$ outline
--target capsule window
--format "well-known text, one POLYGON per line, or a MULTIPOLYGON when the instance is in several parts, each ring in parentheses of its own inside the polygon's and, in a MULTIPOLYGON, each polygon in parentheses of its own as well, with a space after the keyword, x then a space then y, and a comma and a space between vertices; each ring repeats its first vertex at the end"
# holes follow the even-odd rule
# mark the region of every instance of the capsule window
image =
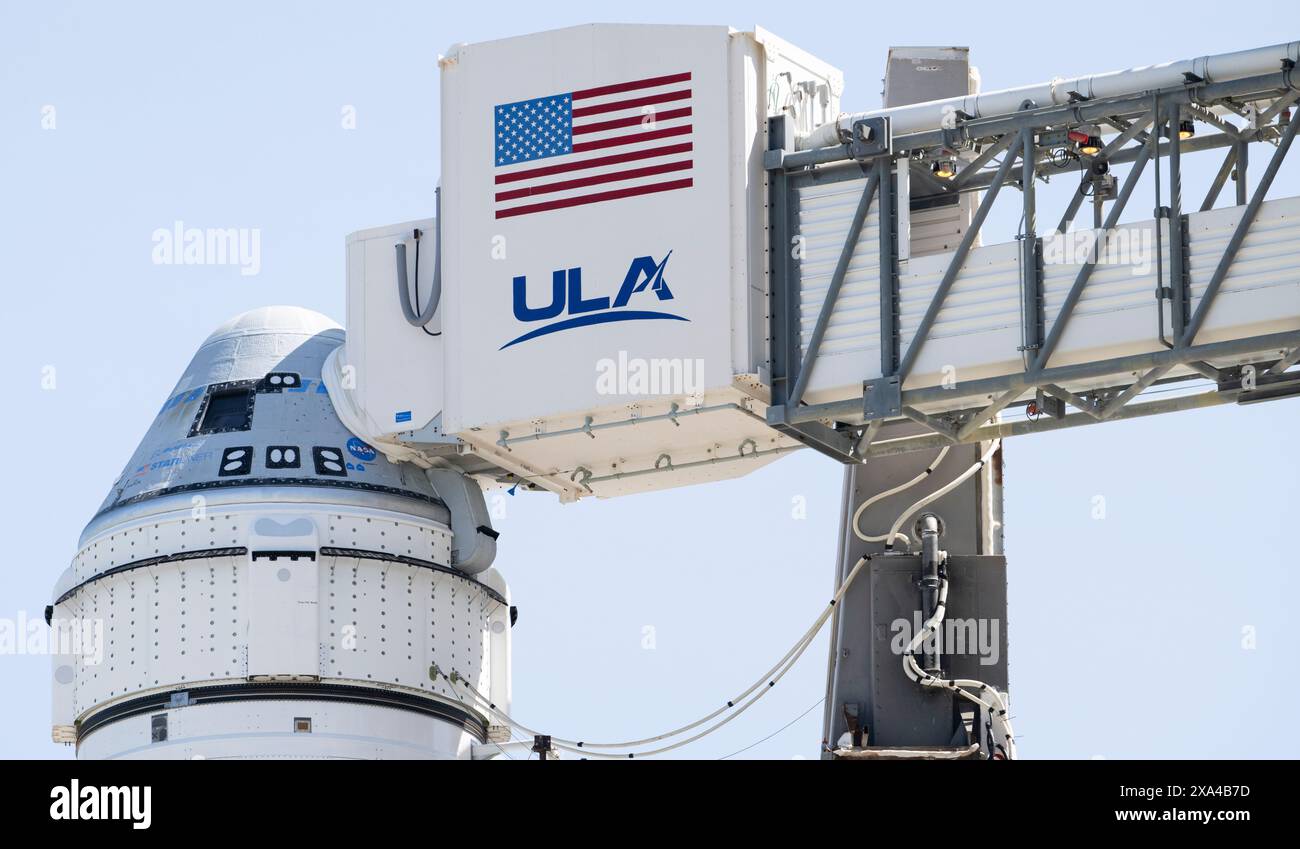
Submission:
POLYGON ((190 436, 250 430, 255 400, 255 386, 250 384, 220 384, 210 387, 202 409, 191 431, 190 436))
POLYGON ((273 445, 266 448, 265 466, 269 469, 301 468, 301 456, 299 446, 283 445, 273 445))
POLYGON ((293 390, 302 388, 302 380, 298 374, 289 372, 271 372, 263 379, 257 390, 264 393, 273 393, 280 392, 286 389, 293 390))
POLYGON ((341 449, 330 447, 313 447, 313 454, 316 475, 346 477, 347 473, 341 449))
POLYGON ((219 477, 248 475, 252 471, 253 451, 253 446, 234 446, 224 449, 218 472, 219 477))

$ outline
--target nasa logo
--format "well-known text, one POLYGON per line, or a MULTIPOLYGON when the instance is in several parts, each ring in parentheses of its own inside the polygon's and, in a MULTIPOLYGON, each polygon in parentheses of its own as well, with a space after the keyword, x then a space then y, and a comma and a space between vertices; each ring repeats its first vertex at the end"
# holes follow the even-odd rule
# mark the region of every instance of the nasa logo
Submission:
POLYGON ((582 267, 555 270, 552 274, 551 299, 547 307, 533 308, 527 304, 527 279, 524 275, 513 277, 513 314, 519 322, 551 322, 530 330, 501 346, 500 351, 526 341, 557 332, 597 324, 619 321, 664 319, 682 321, 690 321, 682 316, 660 311, 625 309, 632 296, 647 289, 655 293, 660 302, 675 298, 664 277, 664 270, 673 251, 669 251, 662 261, 657 262, 650 255, 634 258, 612 303, 609 297, 584 298, 582 291, 582 267), (552 321, 564 314, 568 317, 552 321))
POLYGON ((358 438, 353 437, 348 440, 346 446, 348 451, 353 457, 366 462, 370 462, 376 459, 377 455, 377 450, 358 438))

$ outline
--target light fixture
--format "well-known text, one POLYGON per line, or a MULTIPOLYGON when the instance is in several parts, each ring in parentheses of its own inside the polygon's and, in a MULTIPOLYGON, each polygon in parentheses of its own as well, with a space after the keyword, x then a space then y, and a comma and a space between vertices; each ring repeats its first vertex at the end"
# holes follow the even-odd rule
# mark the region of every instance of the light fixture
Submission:
POLYGON ((951 180, 956 176, 957 170, 955 161, 951 159, 941 159, 932 163, 931 170, 935 177, 946 180, 951 180))
POLYGON ((1195 136, 1195 126, 1193 120, 1182 120, 1179 124, 1179 129, 1178 134, 1180 140, 1185 140, 1195 136))
POLYGON ((1102 140, 1093 127, 1082 127, 1069 131, 1068 138, 1073 142, 1079 145, 1079 152, 1089 156, 1094 156, 1102 150, 1103 146, 1102 140))

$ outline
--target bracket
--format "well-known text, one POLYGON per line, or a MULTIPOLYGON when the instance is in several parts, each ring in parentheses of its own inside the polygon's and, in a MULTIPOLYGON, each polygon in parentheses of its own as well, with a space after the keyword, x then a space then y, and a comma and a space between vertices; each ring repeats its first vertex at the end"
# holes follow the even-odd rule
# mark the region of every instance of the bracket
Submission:
POLYGON ((863 382, 864 417, 867 421, 898 416, 902 413, 902 402, 901 379, 898 375, 891 375, 863 382))
POLYGON ((892 138, 889 118, 884 117, 858 119, 853 125, 848 147, 849 156, 859 161, 891 153, 892 149, 892 138))

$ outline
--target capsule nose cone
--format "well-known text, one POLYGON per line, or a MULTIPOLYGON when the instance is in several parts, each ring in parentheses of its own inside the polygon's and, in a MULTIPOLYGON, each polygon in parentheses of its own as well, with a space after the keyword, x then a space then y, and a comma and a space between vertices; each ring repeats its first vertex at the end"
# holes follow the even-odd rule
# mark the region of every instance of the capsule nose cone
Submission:
POLYGON ((340 325, 323 314, 298 306, 274 305, 249 310, 230 319, 218 327, 205 341, 205 345, 232 337, 256 335, 277 334, 312 336, 336 331, 340 342, 343 338, 343 331, 340 325))
POLYGON ((316 488, 315 497, 333 501, 393 497, 417 500, 406 508, 424 514, 442 511, 426 478, 408 474, 347 430, 338 418, 320 375, 326 357, 344 342, 345 332, 334 320, 312 310, 293 306, 267 306, 241 313, 220 325, 200 346, 83 535, 83 544, 109 526, 176 507, 175 502, 201 494, 208 502, 257 500, 270 497, 264 488, 316 488))

